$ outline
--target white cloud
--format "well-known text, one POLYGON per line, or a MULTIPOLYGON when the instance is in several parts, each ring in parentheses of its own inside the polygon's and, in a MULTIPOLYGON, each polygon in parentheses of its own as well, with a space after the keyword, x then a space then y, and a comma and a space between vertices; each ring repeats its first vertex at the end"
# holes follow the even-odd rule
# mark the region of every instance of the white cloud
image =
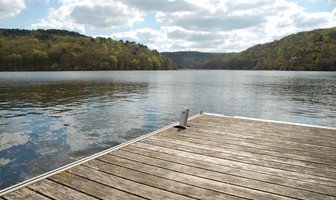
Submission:
POLYGON ((50 0, 25 0, 29 3, 38 3, 42 2, 46 4, 49 4, 50 2, 50 0))
POLYGON ((74 31, 81 33, 85 33, 85 26, 83 25, 67 21, 65 21, 54 19, 40 19, 42 20, 38 23, 34 24, 31 25, 31 28, 36 29, 58 29, 74 31))
POLYGON ((16 15, 20 13, 25 7, 25 1, 23 0, 0 0, 0 19, 8 17, 11 17, 16 15))
POLYGON ((239 15, 232 13, 227 14, 225 13, 216 13, 211 15, 208 13, 192 13, 181 16, 176 15, 172 14, 165 14, 165 17, 160 16, 165 19, 170 19, 168 20, 160 20, 172 25, 179 26, 185 28, 189 30, 200 31, 212 30, 213 31, 229 31, 238 29, 242 29, 250 27, 257 26, 267 21, 263 16, 252 14, 239 15))
POLYGON ((143 20, 142 15, 139 11, 128 7, 118 2, 112 1, 104 4, 84 5, 75 6, 71 12, 70 17, 77 23, 82 24, 86 24, 93 27, 97 27, 108 28, 112 27, 125 26, 125 25, 130 26, 136 22, 143 20))
POLYGON ((230 51, 238 51, 247 46, 251 46, 257 44, 250 38, 254 38, 258 36, 254 31, 255 30, 246 31, 242 33, 238 31, 223 32, 193 31, 189 30, 176 26, 164 26, 158 31, 156 31, 148 28, 144 29, 139 29, 131 31, 115 33, 106 37, 111 37, 117 40, 121 39, 126 40, 133 41, 144 44, 148 46, 153 49, 158 49, 161 51, 179 51, 186 50, 195 51, 199 50, 213 52, 217 52, 217 49, 230 49, 230 51))
MULTIPOLYGON (((186 41, 190 44, 190 47, 199 46, 201 50, 210 48, 214 51, 240 51, 259 43, 269 42, 299 31, 311 30, 316 28, 320 28, 336 26, 336 20, 332 13, 323 12, 315 13, 309 13, 303 8, 294 3, 288 2, 284 0, 268 1, 263 0, 254 2, 238 0, 236 1, 221 1, 215 10, 213 6, 209 6, 205 9, 199 9, 191 13, 187 13, 180 15, 168 13, 161 13, 157 15, 157 19, 172 26, 182 27, 186 30, 190 30, 189 37, 181 36, 186 41), (192 35, 203 32, 203 36, 202 40, 197 39, 192 35), (206 41, 208 35, 208 41, 218 41, 217 45, 211 46, 206 41), (198 43, 203 40, 204 49, 198 43), (195 38, 194 41, 185 39, 195 38), (210 34, 215 32, 217 35, 210 34)), ((206 3, 211 4, 212 0, 206 3)))
POLYGON ((94 28, 96 27, 101 28, 112 28, 124 26, 131 26, 135 23, 143 20, 141 11, 130 8, 123 4, 117 1, 112 0, 108 1, 99 0, 95 1, 85 0, 60 0, 61 6, 56 9, 50 9, 48 17, 45 19, 41 19, 39 23, 33 24, 30 26, 33 28, 59 28, 77 31, 85 33, 85 27, 94 28))
POLYGON ((80 33, 84 33, 85 31, 85 26, 82 24, 75 23, 74 21, 69 18, 69 16, 71 13, 72 9, 73 9, 71 4, 63 4, 65 5, 61 5, 58 9, 51 8, 47 17, 48 18, 43 18, 37 23, 32 24, 30 28, 36 29, 40 28, 45 29, 62 29, 80 32, 80 33))
POLYGON ((116 33, 105 37, 110 37, 116 40, 120 40, 120 39, 124 40, 133 41, 143 44, 147 45, 149 48, 154 49, 158 49, 160 45, 165 39, 161 32, 160 31, 156 31, 152 29, 148 28, 142 28, 144 29, 139 29, 131 31, 126 32, 122 32, 116 33))
MULTIPOLYGON (((331 12, 318 12, 310 13, 293 1, 283 0, 257 0, 253 1, 247 0, 174 0, 162 0, 158 1, 148 0, 64 0, 60 0, 60 7, 50 10, 48 17, 33 25, 32 28, 60 28, 77 31, 84 33, 89 30, 110 30, 112 38, 134 41, 144 44, 160 51, 193 50, 219 52, 240 51, 259 43, 269 42, 293 33, 315 29, 336 26, 336 8, 331 12), (145 20, 149 13, 155 14, 155 25, 149 24, 145 20), (135 29, 132 27, 140 27, 135 29)), ((325 0, 325 4, 333 4, 333 1, 325 0)))
POLYGON ((174 12, 189 11, 195 9, 196 9, 196 7, 190 3, 186 1, 176 0, 170 1, 172 0, 155 0, 157 1, 149 0, 120 0, 120 2, 124 3, 124 4, 134 8, 136 8, 143 11, 147 11, 164 12, 174 12))

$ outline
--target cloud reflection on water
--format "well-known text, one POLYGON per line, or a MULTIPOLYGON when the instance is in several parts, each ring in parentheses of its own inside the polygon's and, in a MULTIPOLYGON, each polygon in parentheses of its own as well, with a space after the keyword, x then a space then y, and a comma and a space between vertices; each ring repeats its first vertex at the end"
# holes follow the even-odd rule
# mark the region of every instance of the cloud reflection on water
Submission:
POLYGON ((237 116, 251 117, 319 125, 335 126, 336 110, 336 93, 334 85, 336 81, 336 73, 330 72, 298 72, 248 71, 185 71, 139 72, 36 72, 0 73, 0 189, 103 150, 162 127, 176 121, 181 107, 189 107, 192 115, 202 111, 237 116))
POLYGON ((74 160, 79 159, 101 150, 129 140, 131 136, 127 136, 122 133, 141 127, 142 122, 134 122, 134 118, 128 118, 130 111, 139 113, 138 106, 132 104, 132 99, 139 99, 149 85, 145 83, 121 83, 98 81, 71 81, 47 80, 19 83, 14 80, 11 85, 7 83, 7 87, 1 87, 1 102, 0 106, 2 122, 0 129, 0 135, 1 143, 0 148, 1 168, 0 186, 2 188, 68 163, 74 160), (115 123, 116 119, 127 124, 127 126, 121 126, 115 123), (124 112, 119 112, 121 107, 126 108, 124 112))

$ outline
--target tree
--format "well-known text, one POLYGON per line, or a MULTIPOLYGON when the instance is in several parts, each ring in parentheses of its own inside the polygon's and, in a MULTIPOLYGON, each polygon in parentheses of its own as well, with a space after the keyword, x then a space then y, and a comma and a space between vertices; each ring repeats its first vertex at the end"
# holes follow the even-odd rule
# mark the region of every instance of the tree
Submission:
POLYGON ((34 69, 39 70, 43 70, 44 68, 48 63, 49 57, 48 58, 48 53, 46 52, 35 49, 33 49, 30 56, 30 59, 32 67, 37 67, 34 69))
POLYGON ((161 63, 159 59, 155 56, 152 57, 152 61, 153 69, 156 70, 160 70, 161 68, 161 63))
POLYGON ((118 63, 118 59, 115 55, 111 55, 110 58, 110 67, 111 65, 112 69, 115 69, 117 67, 118 63))
POLYGON ((231 54, 222 56, 222 59, 217 58, 203 63, 199 68, 222 69, 246 69, 289 70, 325 70, 336 71, 336 27, 328 29, 322 29, 294 34, 277 41, 260 45, 257 45, 237 54, 231 54))
POLYGON ((161 54, 149 49, 144 45, 139 44, 132 42, 115 41, 110 38, 104 38, 100 37, 96 38, 89 37, 73 32, 53 29, 51 30, 36 30, 0 29, 0 70, 16 71, 17 70, 108 70, 126 69, 128 70, 141 69, 148 69, 147 58, 154 57, 159 61, 155 63, 156 69, 165 68, 170 69, 174 68, 174 64, 161 54))
POLYGON ((20 54, 12 53, 12 54, 5 56, 5 62, 6 64, 9 69, 13 68, 17 70, 23 69, 22 68, 22 56, 20 54))
POLYGON ((140 62, 139 59, 133 59, 132 61, 131 59, 130 65, 132 68, 138 70, 140 66, 140 62))

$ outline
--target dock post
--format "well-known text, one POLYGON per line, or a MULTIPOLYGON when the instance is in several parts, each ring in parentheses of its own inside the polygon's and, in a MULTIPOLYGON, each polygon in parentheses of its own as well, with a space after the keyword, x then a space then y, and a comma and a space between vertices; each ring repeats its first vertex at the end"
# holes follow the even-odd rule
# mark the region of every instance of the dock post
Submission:
POLYGON ((188 118, 189 110, 188 108, 182 108, 180 118, 179 125, 175 126, 177 128, 181 128, 186 129, 187 127, 187 122, 188 118))

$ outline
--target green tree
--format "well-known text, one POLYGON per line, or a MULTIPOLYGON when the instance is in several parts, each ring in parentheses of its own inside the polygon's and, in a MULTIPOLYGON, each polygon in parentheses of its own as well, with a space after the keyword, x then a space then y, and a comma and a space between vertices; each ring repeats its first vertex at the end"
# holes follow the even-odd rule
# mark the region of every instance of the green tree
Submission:
POLYGON ((7 66, 9 69, 13 68, 17 70, 23 69, 22 68, 22 56, 20 54, 12 53, 12 54, 5 56, 5 62, 7 66))
POLYGON ((159 59, 155 56, 152 57, 152 63, 154 71, 155 70, 161 70, 161 63, 159 59))
POLYGON ((131 69, 135 69, 138 70, 140 66, 140 62, 139 59, 133 59, 132 61, 131 59, 130 66, 133 68, 131 69))
POLYGON ((37 70, 43 70, 44 68, 48 63, 49 57, 48 58, 48 53, 46 52, 35 49, 33 49, 30 56, 31 65, 37 70))
POLYGON ((118 58, 114 55, 112 55, 108 58, 110 58, 110 64, 113 70, 114 69, 117 67, 118 63, 118 58))
POLYGON ((128 70, 141 69, 173 69, 175 65, 167 58, 160 54, 156 51, 148 49, 147 46, 131 42, 115 41, 110 38, 93 38, 78 34, 78 33, 61 30, 38 30, 0 29, 0 70, 28 70, 111 70, 124 69, 128 70), (151 67, 148 66, 147 58, 155 57, 151 67), (21 56, 20 60, 17 55, 21 56))

